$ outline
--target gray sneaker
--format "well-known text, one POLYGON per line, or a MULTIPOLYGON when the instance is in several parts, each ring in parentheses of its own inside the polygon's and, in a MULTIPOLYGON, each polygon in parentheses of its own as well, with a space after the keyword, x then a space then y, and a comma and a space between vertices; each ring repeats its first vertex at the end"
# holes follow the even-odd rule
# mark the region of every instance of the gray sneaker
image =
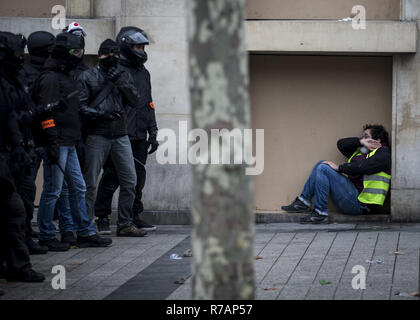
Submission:
POLYGON ((329 217, 325 215, 320 215, 316 212, 314 211, 309 215, 300 219, 300 223, 303 224, 329 224, 329 217))
POLYGON ((147 235, 147 233, 145 230, 139 229, 136 226, 132 225, 131 226, 127 226, 122 228, 117 227, 117 236, 124 237, 143 237, 147 235))

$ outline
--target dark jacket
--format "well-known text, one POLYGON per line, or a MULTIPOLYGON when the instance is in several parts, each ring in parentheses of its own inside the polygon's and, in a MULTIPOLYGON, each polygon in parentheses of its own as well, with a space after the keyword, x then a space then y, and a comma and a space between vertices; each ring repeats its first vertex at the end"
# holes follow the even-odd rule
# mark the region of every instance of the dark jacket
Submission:
POLYGON ((20 131, 16 118, 15 110, 13 108, 7 95, 7 91, 5 89, 5 84, 7 84, 0 74, 0 197, 4 197, 16 191, 15 184, 8 165, 6 156, 16 147, 21 145, 23 141, 23 137, 20 131))
POLYGON ((94 108, 89 106, 95 98, 111 80, 107 79, 106 74, 99 65, 81 73, 78 81, 80 88, 80 111, 83 117, 86 128, 87 134, 101 135, 112 138, 113 137, 127 135, 127 117, 126 112, 127 106, 134 106, 138 104, 139 98, 137 91, 133 84, 131 76, 129 72, 123 72, 119 78, 115 83, 112 90, 99 105, 94 108), (121 119, 117 120, 110 119, 111 112, 117 112, 121 115, 121 119))
MULTIPOLYGON (((363 188, 363 175, 367 175, 377 173, 383 171, 391 175, 391 152, 389 146, 383 146, 376 151, 376 152, 372 157, 366 158, 366 155, 355 157, 348 163, 343 164, 338 167, 338 172, 347 174, 360 193, 363 188)), ((340 151, 346 158, 350 158, 356 150, 358 148, 363 146, 360 143, 360 139, 356 137, 339 139, 336 145, 340 151)))
POLYGON ((2 73, 2 87, 6 94, 9 100, 10 104, 13 108, 15 112, 17 122, 19 126, 19 129, 23 136, 23 140, 25 144, 27 152, 28 150, 35 147, 34 142, 34 138, 32 130, 33 120, 34 122, 35 109, 34 105, 30 96, 25 90, 23 85, 20 81, 18 75, 14 75, 10 76, 3 72, 2 73))
POLYGON ((41 75, 37 83, 36 92, 38 105, 45 106, 50 103, 54 103, 60 100, 59 109, 41 119, 43 130, 43 137, 42 144, 46 146, 56 145, 61 146, 74 146, 80 140, 81 136, 79 112, 79 106, 80 104, 78 90, 74 80, 62 69, 55 59, 49 58, 44 66, 45 70, 41 75), (67 98, 71 94, 71 98, 67 98))
MULTIPOLYGON (((28 95, 32 103, 34 98, 34 89, 37 81, 41 74, 44 70, 44 66, 46 59, 34 56, 31 56, 29 63, 25 64, 19 73, 19 79, 23 86, 25 91, 28 95)), ((36 145, 41 144, 42 138, 42 131, 39 122, 40 120, 37 113, 39 111, 35 103, 32 107, 34 110, 32 111, 34 116, 31 127, 32 135, 34 139, 36 145)))
POLYGON ((36 81, 39 77, 42 71, 44 70, 43 65, 45 64, 46 60, 47 59, 40 58, 35 56, 31 56, 30 59, 29 63, 25 64, 19 73, 19 77, 25 88, 28 93, 31 94, 32 92, 33 87, 36 81))
POLYGON ((87 70, 89 70, 89 67, 84 60, 81 60, 79 64, 72 70, 69 73, 70 77, 75 80, 79 78, 81 74, 82 73, 87 70))
POLYGON ((7 89, 9 85, 1 75, 0 72, 0 151, 5 151, 21 145, 23 141, 23 135, 21 134, 17 120, 15 111, 9 98, 7 94, 7 89))
POLYGON ((139 68, 134 68, 124 56, 121 56, 120 61, 120 67, 131 74, 135 86, 139 95, 139 103, 132 108, 128 110, 127 118, 128 120, 128 135, 131 140, 142 140, 147 139, 147 135, 149 134, 149 140, 156 140, 158 130, 156 120, 155 111, 152 98, 151 87, 150 74, 147 69, 143 66, 139 68))

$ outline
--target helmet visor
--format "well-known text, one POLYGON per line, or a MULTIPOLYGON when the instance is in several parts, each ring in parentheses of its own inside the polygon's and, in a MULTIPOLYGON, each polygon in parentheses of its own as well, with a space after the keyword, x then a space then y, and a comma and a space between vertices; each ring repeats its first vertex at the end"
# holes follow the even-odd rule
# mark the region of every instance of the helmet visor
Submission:
POLYGON ((81 29, 75 29, 77 30, 73 30, 69 32, 71 33, 78 36, 86 37, 86 33, 81 29))
POLYGON ((78 58, 82 58, 84 53, 84 49, 70 49, 69 52, 69 54, 74 56, 78 58))
POLYGON ((141 33, 139 32, 135 32, 128 35, 124 35, 122 39, 124 41, 131 44, 149 44, 149 43, 148 39, 141 33))

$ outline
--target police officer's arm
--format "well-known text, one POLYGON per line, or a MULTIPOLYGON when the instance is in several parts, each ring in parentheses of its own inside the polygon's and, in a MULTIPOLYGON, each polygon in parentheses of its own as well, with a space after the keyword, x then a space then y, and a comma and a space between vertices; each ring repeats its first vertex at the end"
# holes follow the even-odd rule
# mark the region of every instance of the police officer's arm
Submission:
POLYGON ((386 171, 391 169, 391 153, 389 147, 383 147, 378 149, 374 155, 366 159, 359 161, 348 163, 343 164, 338 167, 338 172, 343 173, 350 175, 357 175, 372 174, 377 173, 382 171, 386 171))
MULTIPOLYGON (((38 90, 39 90, 38 96, 40 97, 40 105, 45 106, 51 103, 55 103, 60 100, 61 97, 59 88, 59 84, 55 78, 51 75, 48 74, 40 81, 38 90)), ((49 112, 41 116, 40 120, 41 122, 42 134, 46 139, 49 146, 54 146, 58 145, 57 140, 57 129, 55 125, 55 121, 53 113, 49 112)))
POLYGON ((357 148, 362 146, 360 142, 360 139, 356 137, 351 137, 349 138, 344 138, 337 141, 337 147, 342 154, 347 158, 350 158, 356 150, 357 148))
POLYGON ((139 105, 140 101, 140 99, 138 91, 134 84, 133 78, 129 72, 124 71, 116 82, 115 84, 119 90, 122 95, 124 103, 125 106, 129 105, 127 106, 133 107, 139 105))
POLYGON ((18 123, 16 118, 16 114, 13 108, 11 106, 8 111, 8 113, 7 130, 10 135, 11 142, 13 147, 22 146, 23 142, 23 136, 21 132, 20 131, 18 123))
POLYGON ((21 146, 23 142, 23 136, 19 128, 15 111, 10 101, 7 96, 7 92, 0 85, 0 105, 1 111, 5 119, 6 119, 5 124, 7 134, 12 147, 21 146))
POLYGON ((89 104, 90 104, 92 99, 91 96, 91 90, 88 81, 88 77, 87 72, 82 72, 79 76, 77 81, 78 85, 80 102, 80 113, 84 116, 90 119, 95 119, 100 117, 97 110, 90 107, 89 104))

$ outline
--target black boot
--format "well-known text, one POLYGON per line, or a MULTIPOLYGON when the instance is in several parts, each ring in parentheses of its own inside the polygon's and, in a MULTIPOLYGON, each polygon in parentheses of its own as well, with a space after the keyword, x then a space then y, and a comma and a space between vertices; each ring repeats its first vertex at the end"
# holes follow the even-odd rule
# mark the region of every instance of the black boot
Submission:
POLYGON ((84 237, 78 236, 76 245, 80 248, 93 247, 107 247, 111 245, 112 244, 112 240, 113 239, 100 237, 100 236, 96 234, 94 235, 84 237))
POLYGON ((59 239, 53 238, 55 239, 47 240, 39 240, 39 244, 47 246, 50 252, 51 251, 58 252, 67 251, 71 248, 70 247, 69 243, 63 243, 59 241, 57 240, 59 239))
POLYGON ((61 234, 61 242, 63 243, 67 243, 71 246, 75 245, 76 244, 76 240, 73 232, 65 232, 61 234))
POLYGON ((6 276, 6 280, 10 282, 41 282, 45 280, 45 276, 42 274, 37 272, 32 269, 28 270, 30 271, 15 273, 7 274, 6 276))
POLYGON ((30 255, 33 255, 44 254, 48 253, 48 247, 44 246, 41 246, 37 243, 30 237, 25 238, 25 242, 28 248, 30 255))

